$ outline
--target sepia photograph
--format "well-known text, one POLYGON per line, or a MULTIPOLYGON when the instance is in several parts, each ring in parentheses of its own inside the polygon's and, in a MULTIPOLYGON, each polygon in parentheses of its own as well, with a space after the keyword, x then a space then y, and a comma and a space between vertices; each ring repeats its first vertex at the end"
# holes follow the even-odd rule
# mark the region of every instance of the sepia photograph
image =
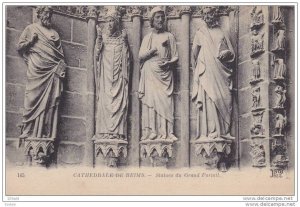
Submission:
POLYGON ((236 196, 235 201, 255 203, 259 206, 274 206, 269 204, 282 202, 282 206, 294 206, 298 200, 297 165, 297 52, 298 48, 297 33, 298 3, 293 2, 263 3, 200 2, 196 3, 172 2, 150 3, 121 2, 55 3, 48 2, 16 3, 2 2, 2 9, 2 68, 2 118, 2 173, 2 200, 8 206, 24 201, 54 201, 53 196, 60 196, 59 201, 85 201, 88 195, 90 201, 136 200, 133 196, 143 196, 145 201, 156 200, 150 196, 161 196, 157 200, 170 201, 231 201, 231 197, 236 196), (115 198, 101 196, 125 196, 115 198))

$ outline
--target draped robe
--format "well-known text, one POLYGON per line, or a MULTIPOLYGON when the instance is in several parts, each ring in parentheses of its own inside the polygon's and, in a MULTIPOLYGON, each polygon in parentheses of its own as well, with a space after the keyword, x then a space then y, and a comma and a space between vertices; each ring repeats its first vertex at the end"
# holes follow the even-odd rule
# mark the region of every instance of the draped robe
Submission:
POLYGON ((232 69, 227 65, 234 61, 234 53, 230 41, 224 34, 221 29, 217 28, 210 29, 203 25, 196 33, 193 44, 193 51, 198 47, 200 50, 197 56, 193 58, 195 64, 193 81, 192 100, 196 105, 198 109, 198 124, 197 137, 215 138, 230 134, 232 106, 232 96, 231 92, 232 86, 232 82, 231 78, 232 74, 232 69), (218 59, 219 53, 226 50, 230 50, 232 56, 228 61, 222 62, 218 59))
POLYGON ((158 55, 152 57, 144 62, 141 63, 141 74, 138 93, 142 103, 142 125, 143 135, 149 133, 166 136, 173 133, 174 119, 174 102, 173 98, 174 84, 172 66, 163 69, 158 65, 161 60, 163 61, 170 60, 174 57, 178 57, 175 38, 172 34, 168 32, 158 33, 158 34, 151 32, 144 37, 139 51, 140 55, 144 54, 156 47, 158 55))
POLYGON ((34 33, 38 34, 38 40, 29 49, 22 54, 28 67, 27 72, 27 82, 25 92, 23 119, 23 131, 21 137, 26 138, 26 137, 39 138, 56 138, 58 113, 58 107, 63 89, 63 85, 62 78, 64 78, 65 68, 64 56, 60 40, 58 35, 54 30, 54 39, 52 39, 46 35, 40 25, 36 24, 32 24, 27 26, 21 35, 18 44, 19 48, 28 43, 34 33))
POLYGON ((130 57, 128 45, 122 37, 122 35, 115 37, 104 36, 101 48, 97 48, 100 53, 96 61, 97 64, 96 69, 96 92, 97 96, 96 113, 96 132, 97 136, 106 135, 116 136, 113 138, 124 138, 127 134, 127 127, 126 122, 128 106, 128 75, 130 64, 130 57))

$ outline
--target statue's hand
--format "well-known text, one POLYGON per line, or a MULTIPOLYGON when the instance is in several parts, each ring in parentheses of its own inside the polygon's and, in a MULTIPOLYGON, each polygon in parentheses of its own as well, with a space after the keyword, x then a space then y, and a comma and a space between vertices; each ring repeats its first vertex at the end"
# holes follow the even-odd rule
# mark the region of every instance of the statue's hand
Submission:
POLYGON ((170 62, 168 61, 162 61, 158 63, 159 67, 163 69, 167 69, 170 64, 170 62))
POLYGON ((38 34, 36 33, 35 32, 31 38, 30 43, 33 45, 38 39, 38 34))
POLYGON ((225 50, 221 51, 218 57, 219 60, 222 61, 227 61, 232 59, 233 57, 233 53, 229 50, 225 50))

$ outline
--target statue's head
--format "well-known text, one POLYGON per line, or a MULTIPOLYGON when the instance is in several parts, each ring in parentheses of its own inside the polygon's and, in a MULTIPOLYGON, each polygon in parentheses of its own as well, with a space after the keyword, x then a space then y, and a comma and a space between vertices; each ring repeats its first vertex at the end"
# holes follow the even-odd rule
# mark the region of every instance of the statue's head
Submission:
POLYGON ((202 13, 203 11, 203 19, 206 23, 209 28, 211 28, 219 26, 219 17, 217 9, 217 7, 213 6, 206 6, 208 7, 204 7, 202 13))
POLYGON ((164 10, 160 7, 155 7, 151 10, 150 15, 150 25, 153 29, 154 28, 159 31, 163 31, 164 30, 165 14, 164 10))
POLYGON ((53 12, 51 7, 49 6, 38 6, 36 9, 37 17, 41 22, 42 26, 49 28, 51 27, 51 22, 52 12, 53 12))
POLYGON ((115 32, 120 30, 120 19, 121 19, 120 15, 118 11, 114 9, 112 9, 108 11, 106 18, 106 22, 108 23, 107 26, 107 31, 109 36, 113 35, 115 32))

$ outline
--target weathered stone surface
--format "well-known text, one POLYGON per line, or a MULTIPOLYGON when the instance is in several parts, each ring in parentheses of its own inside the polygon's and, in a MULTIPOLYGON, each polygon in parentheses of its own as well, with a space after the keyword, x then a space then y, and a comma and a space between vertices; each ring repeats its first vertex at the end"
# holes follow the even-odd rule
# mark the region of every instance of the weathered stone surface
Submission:
POLYGON ((181 107, 180 109, 181 103, 181 94, 174 94, 174 104, 175 102, 174 107, 174 116, 176 117, 180 117, 181 111, 181 107))
POLYGON ((6 101, 5 99, 6 105, 6 110, 10 111, 21 112, 21 108, 24 106, 25 88, 26 87, 18 85, 10 84, 6 84, 6 101))
POLYGON ((6 167, 13 166, 11 167, 18 166, 22 166, 26 165, 26 158, 24 154, 24 148, 20 147, 19 149, 19 139, 10 139, 5 141, 6 148, 5 153, 6 167))
POLYGON ((250 58, 249 60, 242 63, 238 65, 238 72, 237 70, 238 76, 238 88, 240 89, 246 87, 247 87, 251 84, 249 83, 252 77, 252 66, 253 68, 250 58))
POLYGON ((250 145, 251 141, 251 139, 246 139, 248 140, 241 141, 240 144, 240 159, 243 160, 240 164, 241 167, 251 167, 252 165, 252 159, 250 153, 251 149, 250 145))
POLYGON ((85 46, 74 44, 68 42, 64 42, 62 43, 65 56, 65 59, 68 66, 75 67, 86 68, 87 52, 87 47, 85 46))
POLYGON ((61 114, 64 115, 80 117, 83 117, 84 119, 85 113, 86 104, 85 106, 86 98, 84 95, 73 93, 64 92, 62 96, 62 99, 60 107, 61 107, 61 114))
POLYGON ((242 37, 250 32, 251 16, 250 17, 251 7, 244 8, 243 6, 243 11, 240 11, 239 14, 240 14, 239 17, 239 36, 242 37))
POLYGON ((181 69, 175 69, 173 70, 174 84, 174 93, 179 93, 181 88, 180 85, 181 81, 180 80, 181 71, 182 73, 181 69))
POLYGON ((80 20, 74 19, 72 20, 73 22, 72 38, 72 42, 74 42, 82 44, 87 45, 88 40, 87 23, 87 22, 80 20))
POLYGON ((239 109, 239 113, 240 115, 251 112, 252 105, 253 101, 252 103, 252 97, 251 93, 252 91, 251 87, 246 88, 248 89, 244 89, 241 91, 239 91, 239 97, 238 95, 239 106, 238 104, 239 109))
POLYGON ((58 124, 58 131, 57 133, 59 140, 70 141, 85 141, 86 139, 86 127, 85 120, 77 118, 61 117, 60 118, 58 124))
POLYGON ((80 70, 68 67, 67 66, 66 76, 64 84, 65 88, 66 91, 75 92, 84 94, 85 93, 87 89, 86 84, 87 86, 87 71, 85 70, 80 70))
POLYGON ((19 127, 17 126, 20 125, 22 122, 22 114, 18 113, 16 113, 6 112, 6 129, 5 133, 6 137, 10 137, 15 138, 19 137, 21 135, 21 131, 19 127))
POLYGON ((8 29, 6 29, 6 53, 7 55, 16 56, 18 57, 19 55, 17 51, 16 44, 18 43, 20 35, 21 35, 21 31, 17 31, 8 29))
POLYGON ((200 27, 200 25, 204 23, 202 19, 198 18, 192 18, 190 22, 190 43, 192 44, 196 33, 200 27))
POLYGON ((71 41, 71 29, 72 19, 67 17, 68 16, 64 16, 57 14, 53 14, 52 16, 52 20, 53 28, 57 31, 60 36, 60 37, 62 40, 71 41))
POLYGON ((84 145, 78 145, 72 144, 60 143, 59 148, 58 146, 57 161, 59 165, 76 164, 81 164, 83 160, 84 154, 84 145))
POLYGON ((174 122, 175 120, 174 127, 174 133, 177 138, 180 139, 181 135, 181 120, 182 119, 176 118, 175 118, 174 122))
POLYGON ((245 35, 239 39, 238 50, 239 51, 238 58, 239 63, 244 61, 250 59, 251 47, 251 35, 249 34, 247 34, 245 35))
POLYGON ((6 57, 6 82, 13 83, 25 84, 26 82, 26 76, 27 66, 24 61, 24 60, 18 57, 6 57))
POLYGON ((182 36, 182 28, 181 19, 171 19, 167 21, 168 26, 167 27, 169 32, 170 32, 174 35, 177 42, 181 42, 182 36))
POLYGON ((190 118, 190 140, 194 140, 192 139, 196 138, 197 134, 197 126, 198 128, 197 123, 197 117, 193 118, 190 118))
POLYGON ((6 26, 7 27, 22 31, 23 30, 24 30, 26 26, 32 23, 33 15, 33 8, 29 6, 6 6, 6 15, 7 19, 6 26))
POLYGON ((246 139, 250 139, 251 136, 250 129, 252 125, 252 120, 251 116, 252 116, 250 113, 249 115, 241 117, 239 117, 239 136, 240 140, 246 139))

